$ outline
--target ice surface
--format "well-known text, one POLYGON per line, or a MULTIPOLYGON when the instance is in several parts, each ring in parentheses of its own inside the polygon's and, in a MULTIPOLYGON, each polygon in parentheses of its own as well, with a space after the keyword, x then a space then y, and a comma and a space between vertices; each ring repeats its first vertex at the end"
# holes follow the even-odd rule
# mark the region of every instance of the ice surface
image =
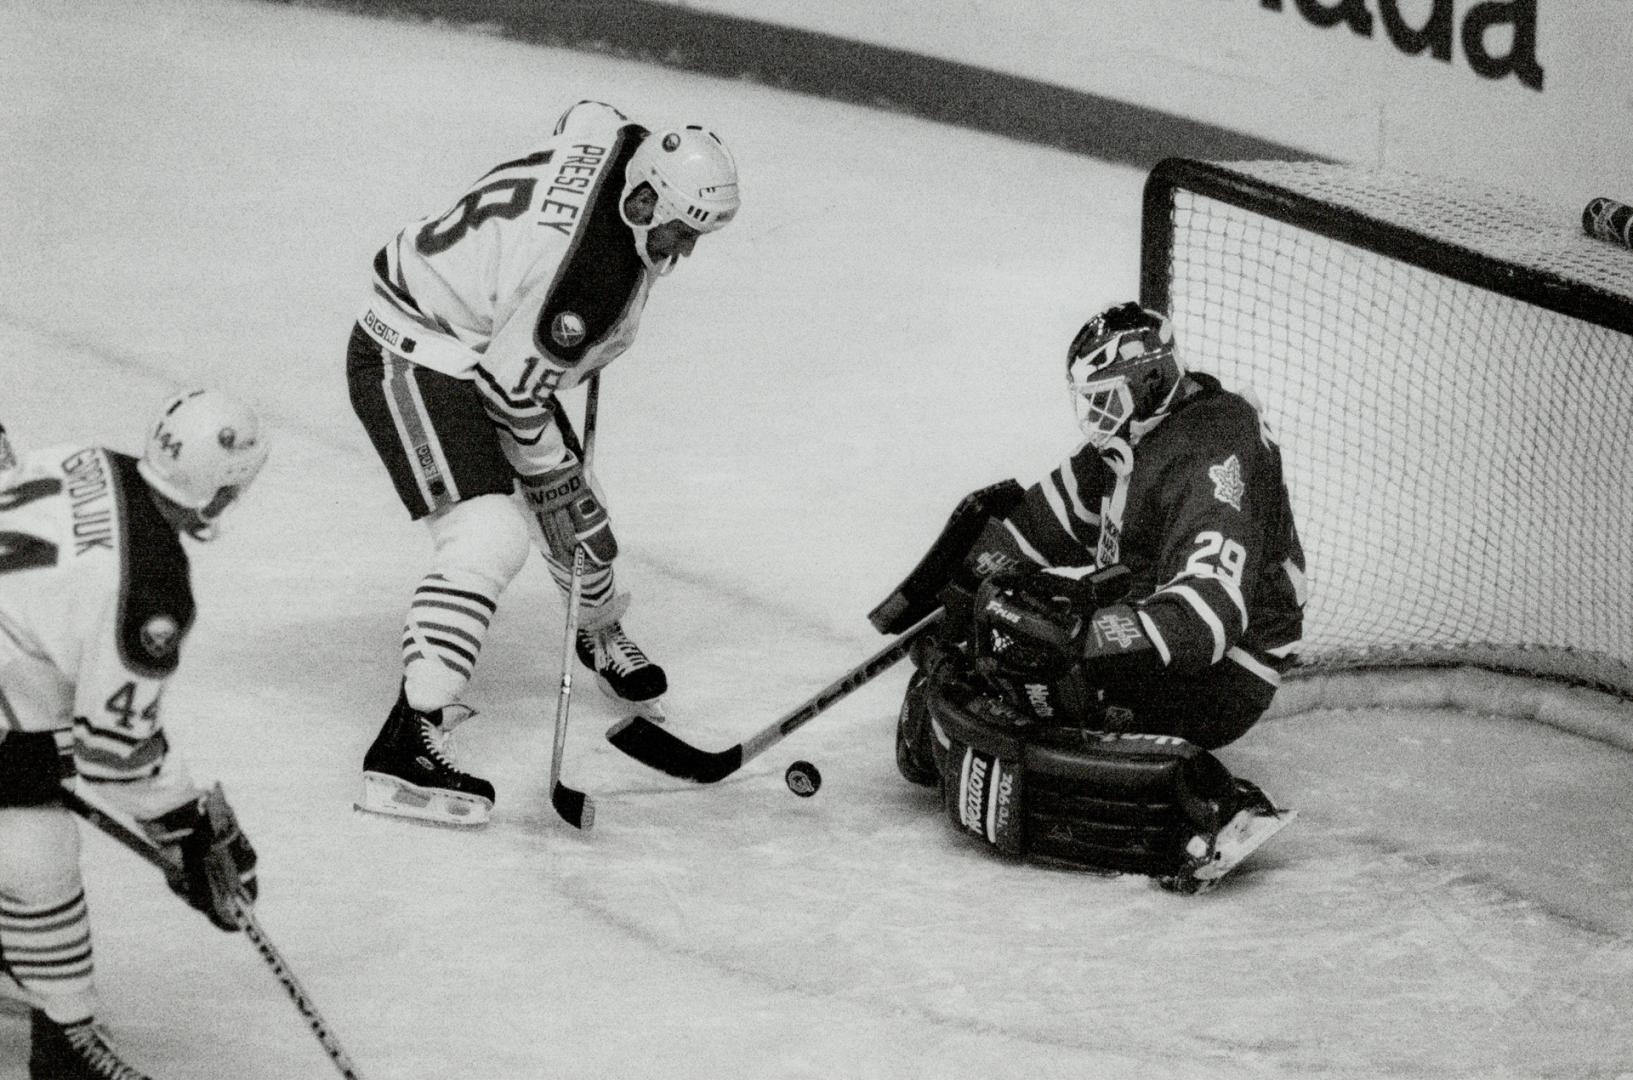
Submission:
MULTIPOLYGON (((167 706, 175 741, 201 776, 222 778, 263 858, 261 920, 365 1076, 534 1078, 1395 1077, 1613 1077, 1633 1068, 1633 758, 1544 726, 1450 712, 1335 711, 1266 722, 1223 756, 1303 816, 1213 895, 1175 898, 1146 884, 1007 865, 962 841, 891 765, 891 727, 904 672, 887 673, 722 784, 701 789, 642 770, 600 739, 617 715, 584 678, 576 686, 564 778, 598 800, 596 830, 580 835, 556 819, 545 793, 562 608, 536 559, 507 594, 469 700, 484 714, 459 732, 461 755, 500 789, 492 825, 470 834, 354 814, 359 761, 394 693, 401 614, 427 555, 349 413, 340 357, 375 248, 407 218, 437 209, 491 164, 513 155, 580 96, 611 100, 637 115, 710 122, 737 151, 746 191, 744 215, 655 291, 638 344, 605 378, 598 455, 637 599, 627 626, 670 670, 674 729, 709 749, 737 742, 877 649, 863 615, 916 559, 962 493, 1015 472, 1031 480, 1074 445, 1056 358, 1087 311, 1136 287, 1139 174, 1044 150, 742 84, 709 81, 603 58, 307 9, 229 2, 40 0, 0 6, 0 387, 0 415, 23 446, 81 438, 134 449, 152 408, 181 383, 208 382, 253 399, 271 420, 274 456, 224 538, 194 559, 202 615, 167 706), (781 771, 796 756, 817 762, 826 782, 811 800, 789 795, 781 771)), ((252 949, 181 907, 144 864, 92 833, 85 859, 106 1025, 130 1058, 163 1080, 292 1078, 336 1075, 252 949)), ((0 1079, 21 1077, 27 1020, 0 1010, 0 1079)))

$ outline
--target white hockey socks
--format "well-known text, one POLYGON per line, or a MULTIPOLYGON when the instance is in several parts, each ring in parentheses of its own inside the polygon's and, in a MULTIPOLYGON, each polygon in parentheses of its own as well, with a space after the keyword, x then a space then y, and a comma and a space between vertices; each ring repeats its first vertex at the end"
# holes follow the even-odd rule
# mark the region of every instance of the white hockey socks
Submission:
POLYGON ((427 522, 436 546, 432 566, 415 591, 405 622, 402 647, 406 693, 410 705, 430 713, 456 701, 473 674, 501 593, 520 569, 530 548, 528 530, 519 508, 508 497, 492 495, 462 501, 427 522))

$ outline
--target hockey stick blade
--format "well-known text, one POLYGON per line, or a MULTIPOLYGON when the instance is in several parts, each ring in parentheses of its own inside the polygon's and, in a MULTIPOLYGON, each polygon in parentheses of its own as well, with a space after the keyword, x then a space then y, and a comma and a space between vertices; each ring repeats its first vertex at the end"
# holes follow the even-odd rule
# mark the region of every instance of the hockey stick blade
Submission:
POLYGON ((922 618, 896 640, 751 737, 725 750, 712 752, 693 747, 643 715, 633 715, 617 722, 605 734, 610 743, 628 756, 667 775, 704 784, 717 782, 739 770, 743 764, 789 735, 822 712, 893 665, 910 651, 913 642, 939 621, 943 612, 939 607, 922 618))
POLYGON ((585 793, 566 786, 558 781, 551 789, 551 801, 554 808, 561 818, 580 830, 589 830, 593 826, 595 809, 593 801, 585 793))
POLYGON ((719 752, 706 751, 690 745, 647 717, 637 714, 616 722, 606 733, 607 740, 616 748, 631 758, 674 777, 701 783, 713 783, 735 772, 743 763, 742 743, 719 752))

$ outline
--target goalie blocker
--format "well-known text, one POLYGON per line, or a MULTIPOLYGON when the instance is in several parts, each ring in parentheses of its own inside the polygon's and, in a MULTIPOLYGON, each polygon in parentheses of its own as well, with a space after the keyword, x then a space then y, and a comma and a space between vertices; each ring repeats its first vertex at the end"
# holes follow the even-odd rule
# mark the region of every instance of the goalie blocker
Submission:
POLYGON ((933 670, 923 691, 945 812, 953 825, 1007 856, 1068 868, 1148 875, 1172 891, 1191 893, 1207 890, 1292 818, 1295 812, 1277 809, 1257 786, 1233 776, 1213 754, 1177 736, 1101 732, 1044 725, 985 689, 979 676, 956 671, 951 665, 933 670))

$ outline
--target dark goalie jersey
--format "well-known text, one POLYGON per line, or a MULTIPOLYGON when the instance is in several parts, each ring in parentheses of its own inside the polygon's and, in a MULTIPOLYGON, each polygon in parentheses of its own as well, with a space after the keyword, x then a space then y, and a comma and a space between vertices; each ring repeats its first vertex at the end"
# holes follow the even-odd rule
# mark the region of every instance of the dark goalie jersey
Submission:
POLYGON ((1134 575, 1131 595, 1142 624, 1168 668, 1193 671, 1223 661, 1234 662, 1274 686, 1292 662, 1302 631, 1305 565, 1283 478, 1280 453, 1253 405, 1206 375, 1191 373, 1169 412, 1100 452, 1087 444, 1032 488, 1006 523, 1023 556, 1048 567, 1127 565, 1134 575))

